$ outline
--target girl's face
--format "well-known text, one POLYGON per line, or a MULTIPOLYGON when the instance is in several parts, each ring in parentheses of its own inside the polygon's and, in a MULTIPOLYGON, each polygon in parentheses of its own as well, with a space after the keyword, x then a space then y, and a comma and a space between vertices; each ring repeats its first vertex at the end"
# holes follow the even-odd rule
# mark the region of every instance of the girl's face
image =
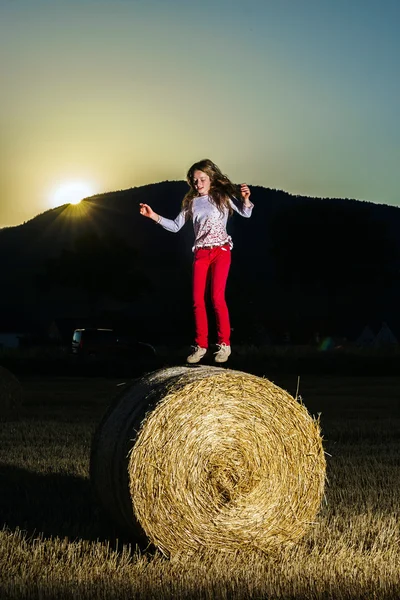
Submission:
POLYGON ((198 192, 200 196, 208 195, 211 185, 211 180, 209 176, 204 172, 199 170, 195 170, 193 176, 193 183, 195 188, 198 192))

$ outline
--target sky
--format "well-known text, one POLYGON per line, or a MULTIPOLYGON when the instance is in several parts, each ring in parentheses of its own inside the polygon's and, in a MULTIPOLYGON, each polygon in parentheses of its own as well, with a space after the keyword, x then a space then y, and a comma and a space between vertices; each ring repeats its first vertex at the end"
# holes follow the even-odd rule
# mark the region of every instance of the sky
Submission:
POLYGON ((235 183, 246 182, 301 195, 357 199, 399 206, 400 124, 399 111, 400 1, 390 0, 168 0, 0 0, 0 227, 17 225, 57 205, 69 201, 68 190, 80 185, 85 195, 113 191, 165 180, 182 180, 193 162, 210 157, 235 183))

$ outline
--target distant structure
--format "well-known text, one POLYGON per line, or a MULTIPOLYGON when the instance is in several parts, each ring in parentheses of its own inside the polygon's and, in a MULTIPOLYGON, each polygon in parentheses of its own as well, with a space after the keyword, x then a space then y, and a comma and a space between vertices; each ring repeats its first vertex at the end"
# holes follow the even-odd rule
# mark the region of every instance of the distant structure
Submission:
POLYGON ((381 327, 376 337, 376 345, 380 347, 394 346, 398 346, 398 341, 388 325, 384 322, 381 327))
POLYGON ((376 336, 369 325, 366 325, 360 335, 356 341, 356 345, 362 347, 386 348, 389 347, 398 346, 398 341, 396 337, 386 322, 383 322, 376 336))
POLYGON ((30 337, 32 330, 32 324, 25 319, 11 318, 7 315, 2 322, 0 320, 0 349, 15 349, 20 348, 23 342, 30 337))

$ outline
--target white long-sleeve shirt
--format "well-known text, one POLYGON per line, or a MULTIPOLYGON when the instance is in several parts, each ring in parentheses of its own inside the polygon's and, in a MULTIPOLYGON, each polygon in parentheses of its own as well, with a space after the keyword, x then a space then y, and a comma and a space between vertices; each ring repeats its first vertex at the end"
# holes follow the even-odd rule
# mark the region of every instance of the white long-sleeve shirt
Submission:
MULTIPOLYGON (((200 248, 225 245, 229 244, 231 248, 233 247, 232 238, 228 234, 226 229, 229 213, 228 208, 224 208, 222 213, 207 194, 206 195, 197 197, 193 199, 191 215, 187 209, 181 211, 174 220, 168 219, 160 216, 158 223, 165 229, 174 233, 178 232, 188 220, 192 217, 195 236, 193 250, 200 248)), ((237 204, 229 198, 229 202, 233 210, 244 217, 248 218, 252 215, 253 203, 248 208, 241 202, 237 204)))

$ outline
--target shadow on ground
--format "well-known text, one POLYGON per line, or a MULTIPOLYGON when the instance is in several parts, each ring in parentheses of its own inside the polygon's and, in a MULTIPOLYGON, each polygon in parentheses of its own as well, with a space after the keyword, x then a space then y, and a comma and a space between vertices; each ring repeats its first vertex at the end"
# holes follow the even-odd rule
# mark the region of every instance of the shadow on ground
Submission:
POLYGON ((0 513, 3 526, 11 531, 20 530, 24 531, 28 537, 40 535, 45 538, 54 537, 73 539, 85 539, 89 541, 108 541, 113 546, 120 542, 144 547, 140 540, 124 539, 123 532, 117 530, 112 522, 99 506, 94 496, 89 480, 77 476, 54 474, 39 474, 8 465, 0 464, 0 513))

